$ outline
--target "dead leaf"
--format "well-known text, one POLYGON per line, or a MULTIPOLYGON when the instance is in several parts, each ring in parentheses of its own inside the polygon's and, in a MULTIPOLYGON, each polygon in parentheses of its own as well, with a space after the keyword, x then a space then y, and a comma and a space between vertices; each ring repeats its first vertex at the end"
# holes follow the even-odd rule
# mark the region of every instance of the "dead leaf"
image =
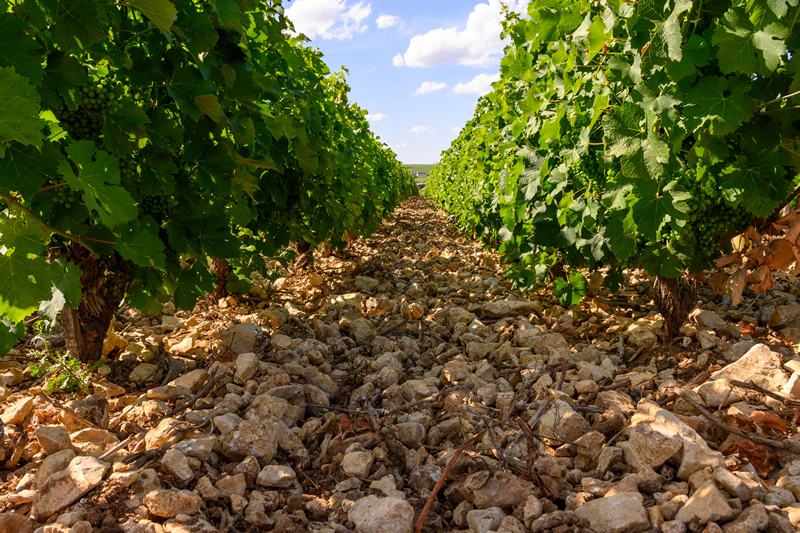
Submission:
POLYGON ((715 292, 720 293, 724 292, 726 288, 726 284, 729 278, 729 277, 726 273, 722 271, 718 271, 713 274, 708 278, 707 283, 715 292))
POLYGON ((737 252, 731 255, 722 257, 714 261, 715 265, 719 268, 723 268, 732 264, 741 264, 741 253, 737 252))
POLYGON ((773 255, 767 258, 766 265, 775 270, 786 270, 791 264, 796 262, 796 255, 793 247, 789 242, 779 239, 769 244, 773 255))
POLYGON ((736 270, 730 278, 729 282, 728 293, 734 306, 738 305, 741 301, 743 291, 745 287, 747 279, 747 274, 746 269, 743 267, 736 270))
POLYGON ((772 469, 776 467, 779 463, 779 458, 770 452, 765 448, 758 445, 748 440, 743 440, 738 443, 739 456, 752 464, 760 477, 766 477, 772 469))
POLYGON ((773 413, 758 411, 754 411, 750 417, 758 428, 760 428, 762 434, 782 440, 789 436, 789 431, 782 419, 773 413))

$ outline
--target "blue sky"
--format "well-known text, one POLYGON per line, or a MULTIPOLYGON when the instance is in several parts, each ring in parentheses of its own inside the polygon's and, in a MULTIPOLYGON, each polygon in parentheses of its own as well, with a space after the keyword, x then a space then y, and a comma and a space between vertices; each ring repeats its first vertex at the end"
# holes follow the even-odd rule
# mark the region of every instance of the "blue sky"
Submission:
MULTIPOLYGON (((335 71, 343 64, 350 72, 351 99, 367 110, 372 129, 397 153, 400 160, 406 163, 434 163, 457 135, 458 130, 470 119, 479 96, 491 90, 491 83, 496 79, 504 43, 500 41, 500 0, 292 0, 284 3, 287 15, 297 30, 311 38, 311 46, 321 49, 328 65, 335 71)), ((515 9, 523 0, 505 2, 515 9)))

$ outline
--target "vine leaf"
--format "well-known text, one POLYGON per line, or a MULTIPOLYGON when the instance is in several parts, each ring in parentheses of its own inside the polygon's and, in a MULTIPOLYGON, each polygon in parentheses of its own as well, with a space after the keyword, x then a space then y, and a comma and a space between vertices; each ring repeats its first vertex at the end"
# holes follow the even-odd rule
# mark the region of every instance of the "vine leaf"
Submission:
POLYGON ((70 0, 70 2, 52 2, 53 7, 57 5, 56 12, 51 15, 55 23, 49 27, 54 41, 63 52, 71 48, 88 49, 108 36, 103 26, 106 19, 105 13, 101 8, 96 0, 70 0))
POLYGON ((645 111, 632 102, 626 102, 623 106, 613 108, 611 112, 603 116, 602 122, 605 136, 611 155, 622 157, 626 176, 632 176, 657 177, 662 173, 664 164, 668 161, 670 152, 667 144, 645 126, 645 111))
POLYGON ((129 260, 140 266, 162 269, 165 267, 164 244, 158 237, 143 227, 137 230, 127 226, 119 233, 117 242, 114 247, 124 259, 129 260))
POLYGON ((685 109, 686 123, 689 130, 694 131, 709 123, 710 127, 710 132, 719 136, 723 136, 733 132, 753 115, 753 100, 746 95, 750 90, 749 84, 743 83, 741 79, 734 77, 729 78, 714 76, 710 76, 702 79, 685 97, 685 102, 691 106, 685 109))
POLYGON ((688 257, 676 250, 673 246, 671 242, 666 245, 660 242, 650 242, 645 248, 641 255, 642 266, 651 274, 657 274, 669 278, 674 278, 680 276, 684 269, 683 265, 688 261, 688 257))
POLYGON ((768 155, 759 159, 759 164, 748 165, 746 160, 741 159, 735 164, 730 166, 723 171, 724 177, 721 184, 722 193, 730 203, 740 203, 757 216, 764 217, 769 216, 772 212, 788 194, 789 183, 784 177, 785 171, 782 165, 783 161, 780 156, 768 155))
POLYGON ((53 288, 63 294, 66 305, 73 308, 77 308, 81 300, 81 291, 82 289, 80 281, 83 274, 81 268, 76 264, 61 258, 51 261, 50 266, 53 288))
POLYGON ((84 140, 72 143, 65 149, 77 169, 77 175, 68 161, 61 160, 58 169, 71 189, 83 191, 83 199, 89 209, 98 211, 102 224, 112 230, 122 224, 136 218, 137 211, 133 198, 127 190, 119 185, 120 179, 118 160, 103 150, 96 150, 94 142, 84 140))
POLYGON ((198 95, 194 100, 196 106, 207 116, 216 123, 220 122, 222 112, 222 108, 218 100, 216 95, 212 94, 207 95, 198 95))
POLYGON ((137 105, 129 100, 120 104, 120 109, 115 113, 107 114, 103 130, 104 142, 106 147, 110 152, 121 155, 133 153, 138 147, 134 140, 147 136, 144 125, 150 123, 146 113, 137 105))
POLYGON ((42 62, 40 56, 33 52, 41 46, 27 33, 31 28, 25 21, 11 13, 0 13, 0 67, 14 67, 17 73, 30 79, 33 83, 37 84, 41 82, 43 74, 42 62))
POLYGON ((636 225, 633 219, 633 213, 629 209, 628 211, 618 210, 610 213, 606 234, 609 239, 609 245, 615 257, 619 259, 624 260, 632 256, 636 250, 636 225))
POLYGON ((177 18, 177 11, 172 3, 168 0, 130 0, 130 5, 142 12, 156 27, 166 32, 170 31, 177 18))
POLYGON ((43 84, 47 90, 42 92, 42 107, 52 106, 57 109, 61 104, 61 99, 66 104, 67 108, 74 111, 78 108, 79 100, 79 92, 78 87, 88 82, 89 78, 84 67, 73 57, 56 50, 48 55, 43 84))
MULTIPOLYGON (((27 79, 15 73, 14 67, 0 68, 0 142, 7 141, 17 141, 23 144, 42 146, 42 124, 38 117, 40 109, 36 92, 34 86, 29 84, 27 79)), ((0 145, 0 157, 5 150, 0 145)))
POLYGON ((767 75, 775 70, 780 63, 782 56, 786 54, 786 46, 783 41, 788 35, 788 29, 777 21, 757 31, 743 10, 736 8, 731 8, 724 15, 721 23, 713 35, 712 43, 718 47, 717 57, 721 71, 726 74, 737 72, 748 76, 757 72, 763 75, 767 75))
POLYGON ((17 142, 14 142, 6 146, 5 155, 0 161, 0 191, 7 193, 14 191, 20 194, 28 201, 42 186, 48 177, 55 174, 60 155, 50 142, 45 142, 41 149, 31 146, 27 146, 17 142))
POLYGON ((585 277, 580 273, 576 272, 569 275, 567 279, 557 278, 554 281, 553 294, 562 306, 569 307, 579 304, 582 299, 587 293, 586 282, 585 277))
POLYGON ((47 264, 44 259, 36 257, 30 258, 20 251, 7 251, 4 255, 0 255, 0 314, 6 317, 15 323, 23 320, 38 309, 40 301, 48 299, 50 295, 50 273, 47 264))
POLYGON ((633 192, 640 198, 632 207, 633 218, 637 225, 639 231, 648 241, 656 241, 659 237, 659 233, 663 226, 673 220, 680 222, 688 220, 689 206, 687 202, 691 197, 690 193, 675 189, 678 185, 676 181, 671 181, 660 190, 658 180, 637 180, 633 192))

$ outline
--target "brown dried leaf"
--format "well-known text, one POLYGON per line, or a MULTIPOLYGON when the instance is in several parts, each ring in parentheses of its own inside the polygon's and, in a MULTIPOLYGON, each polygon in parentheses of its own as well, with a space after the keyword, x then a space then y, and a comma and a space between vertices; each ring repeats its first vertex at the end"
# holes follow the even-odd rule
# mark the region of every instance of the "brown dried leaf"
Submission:
POLYGON ((762 265, 757 268, 748 278, 748 282, 751 276, 756 275, 753 288, 754 292, 759 293, 767 291, 772 289, 774 285, 774 280, 769 267, 762 265))
POLYGON ((789 436, 789 431, 784 422, 781 418, 773 413, 758 411, 754 411, 750 417, 764 435, 774 437, 780 440, 782 440, 789 436))
POLYGON ((740 268, 730 277, 728 290, 732 301, 732 305, 736 306, 741 302, 743 290, 744 290, 748 276, 745 267, 740 268))
POLYGON ((732 264, 740 264, 742 257, 740 252, 737 252, 731 255, 722 257, 714 261, 715 265, 719 268, 723 268, 732 264))
POLYGON ((717 293, 721 293, 725 291, 726 287, 729 277, 726 273, 722 271, 718 271, 711 275, 707 280, 708 285, 717 293))
POLYGON ((773 468, 779 464, 779 458, 770 452, 765 448, 757 445, 751 441, 747 440, 743 440, 738 443, 739 454, 741 458, 745 459, 753 465, 759 476, 766 477, 773 468))
POLYGON ((796 262, 797 258, 794 248, 790 243, 782 239, 778 239, 769 244, 773 255, 767 257, 766 265, 775 270, 786 270, 791 264, 796 262))
POLYGON ((789 243, 793 244, 797 244, 797 240, 800 235, 800 216, 797 212, 790 215, 785 219, 783 219, 787 221, 788 228, 784 237, 789 243))

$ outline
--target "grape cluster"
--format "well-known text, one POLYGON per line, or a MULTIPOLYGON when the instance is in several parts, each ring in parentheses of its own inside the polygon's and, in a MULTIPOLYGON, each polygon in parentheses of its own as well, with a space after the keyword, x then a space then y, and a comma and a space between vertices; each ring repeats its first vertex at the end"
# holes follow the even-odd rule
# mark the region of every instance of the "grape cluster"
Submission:
POLYGON ((156 221, 161 222, 167 217, 168 217, 177 204, 177 202, 174 198, 167 196, 161 196, 150 195, 142 197, 139 203, 140 212, 152 216, 156 221))
POLYGON ((59 204, 68 209, 70 209, 80 201, 80 194, 76 191, 72 189, 67 185, 63 184, 54 188, 55 196, 53 201, 57 204, 59 204))
POLYGON ((72 111, 64 106, 56 113, 56 118, 60 121, 63 128, 75 139, 96 141, 100 139, 102 127, 104 120, 102 115, 107 111, 114 113, 120 109, 116 100, 115 89, 110 83, 100 83, 81 86, 81 98, 77 110, 72 111))
POLYGON ((708 190, 703 187, 703 183, 707 179, 706 171, 702 166, 695 169, 683 170, 676 177, 677 182, 690 192, 693 197, 688 201, 689 209, 689 221, 682 227, 670 227, 665 233, 665 238, 683 240, 693 239, 697 244, 699 253, 707 258, 712 258, 719 254, 720 249, 717 243, 722 238, 746 226, 752 218, 745 209, 732 207, 717 195, 709 194, 708 190))
POLYGON ((585 196, 594 196, 602 194, 605 188, 606 182, 606 176, 595 153, 591 153, 571 163, 568 168, 570 178, 574 186, 579 189, 585 188, 585 196))
POLYGON ((120 176, 123 184, 127 186, 132 185, 138 175, 138 163, 134 160, 119 159, 119 164, 120 176))

